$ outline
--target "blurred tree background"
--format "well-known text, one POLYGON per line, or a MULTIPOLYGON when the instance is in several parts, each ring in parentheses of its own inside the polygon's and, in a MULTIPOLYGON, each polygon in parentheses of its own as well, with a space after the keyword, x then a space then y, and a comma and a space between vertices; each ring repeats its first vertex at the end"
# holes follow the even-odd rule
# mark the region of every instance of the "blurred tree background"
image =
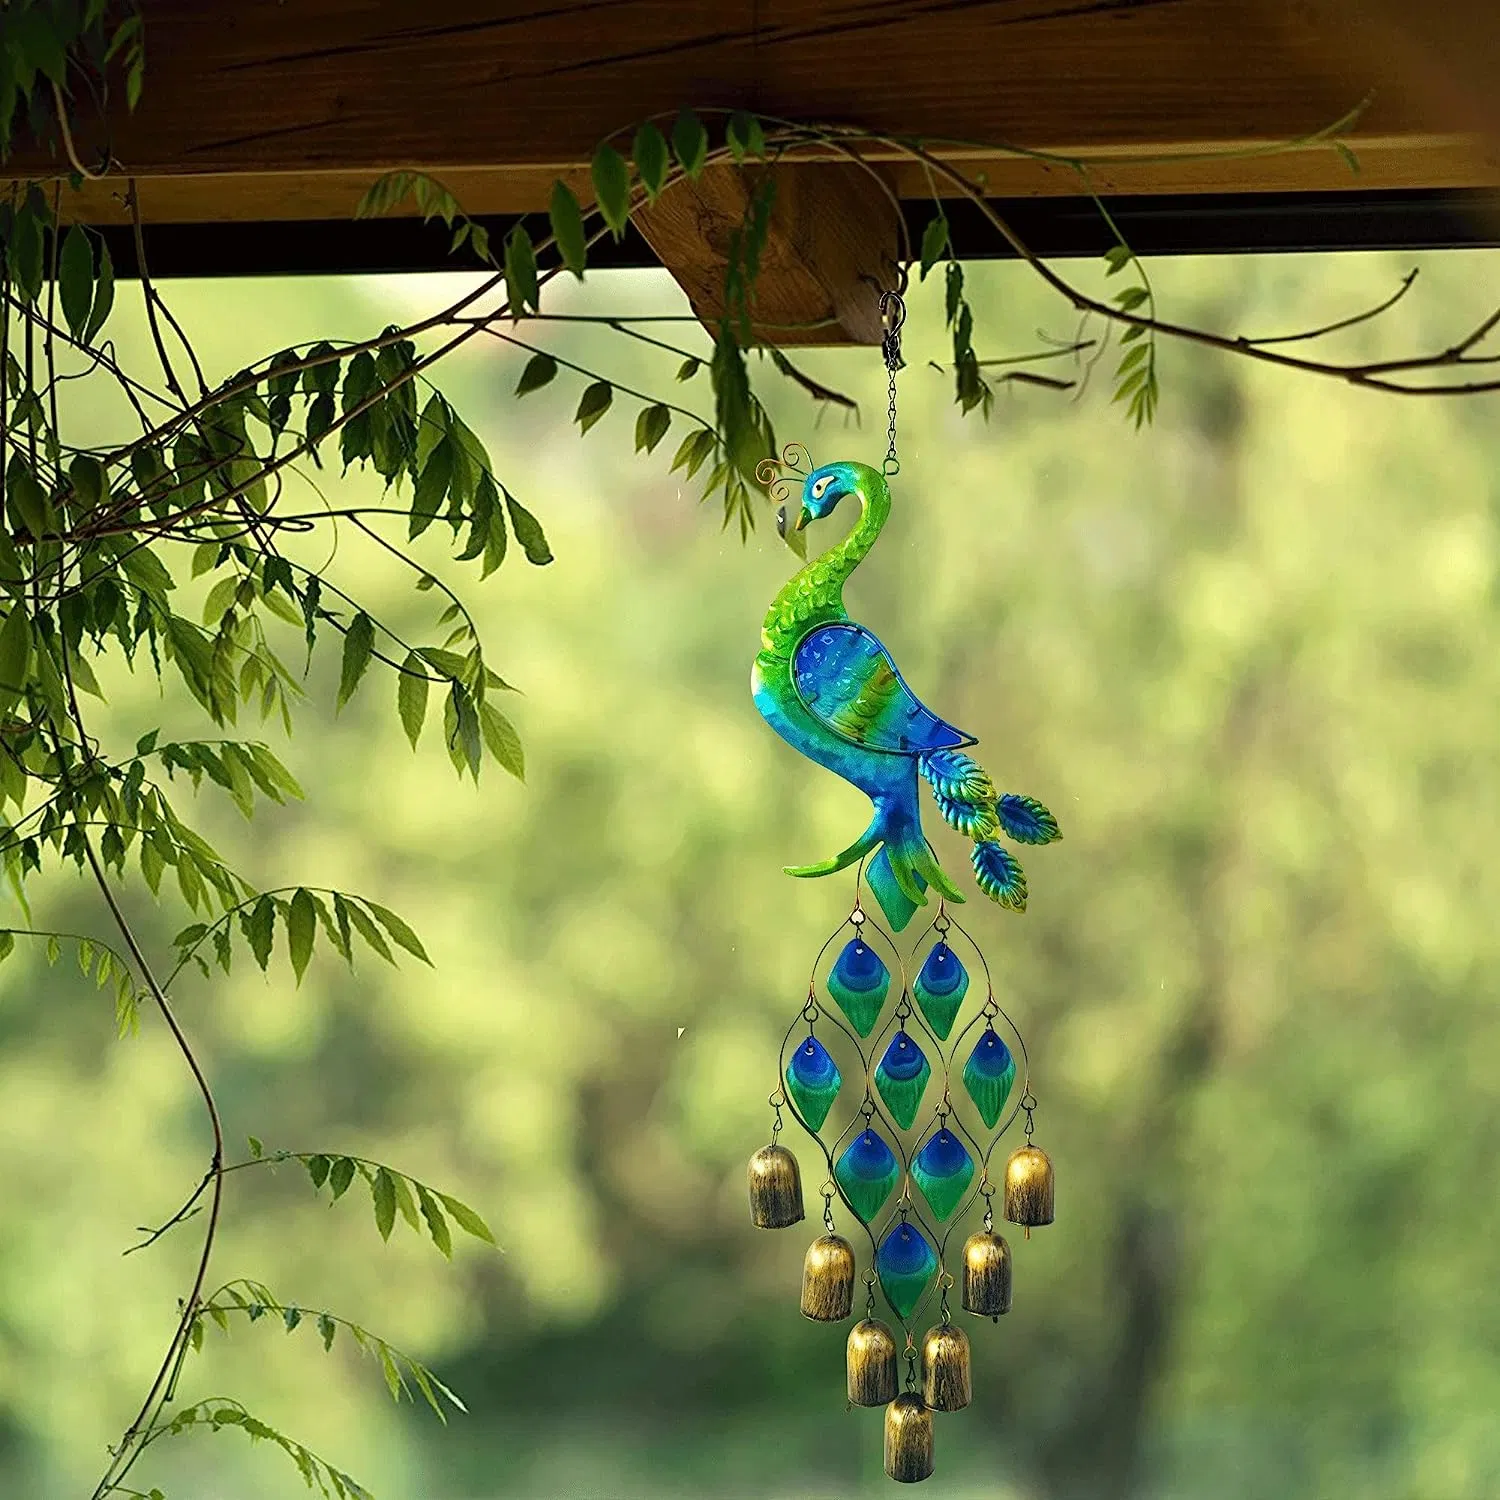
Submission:
MULTIPOLYGON (((940 1421, 933 1497, 1456 1500, 1500 1487, 1500 1285, 1490 1271, 1500 1220, 1492 1178, 1500 1147, 1500 880, 1492 854, 1499 772, 1500 442, 1492 403, 1387 399, 1168 347, 1157 426, 1129 430, 1101 369, 1080 398, 1006 386, 987 425, 952 409, 935 284, 912 296, 896 507, 884 542, 850 585, 850 611, 879 631, 924 699, 980 736, 987 766, 1058 811, 1067 841, 1030 859, 1032 910, 1021 920, 976 903, 967 913, 1033 1050, 1039 1137, 1059 1167, 1058 1223, 1016 1246, 1015 1311, 975 1329, 975 1405, 940 1421)), ((359 1320, 430 1362, 469 1402, 445 1431, 424 1411, 391 1411, 377 1365, 269 1317, 192 1359, 181 1395, 231 1393, 391 1500, 839 1497, 882 1493, 877 1412, 844 1411, 842 1334, 796 1314, 803 1234, 749 1228, 743 1161, 766 1137, 777 1050, 819 943, 848 908, 848 882, 792 883, 779 868, 842 846, 865 821, 859 796, 781 746, 752 711, 746 685, 762 612, 796 562, 765 524, 745 546, 652 458, 633 458, 623 406, 579 442, 564 385, 514 402, 520 359, 495 347, 461 356, 444 376, 518 496, 544 521, 557 561, 478 584, 443 567, 474 608, 528 749, 528 780, 458 784, 432 727, 413 756, 375 678, 339 717, 308 711, 285 754, 309 800, 246 823, 214 804, 217 841, 252 880, 345 886, 396 908, 421 932, 436 969, 315 966, 299 992, 282 965, 183 987, 178 1004, 218 1080, 231 1137, 378 1157, 475 1203, 504 1247, 461 1246, 453 1269, 410 1234, 382 1245, 355 1194, 329 1210, 294 1165, 254 1175, 224 1229, 216 1269, 359 1320)), ((137 1226, 166 1218, 202 1170, 201 1124, 189 1082, 156 1022, 116 1042, 109 996, 18 954, 0 977, 0 1493, 77 1495, 149 1379, 193 1250, 189 1236, 122 1259, 137 1226)), ((1354 255, 1169 261, 1153 268, 1168 308, 1257 337, 1315 325, 1379 301, 1411 261, 1354 255)), ((442 294, 432 279, 180 284, 171 295, 218 375, 308 335, 363 335, 442 294)), ((1482 308, 1494 256, 1429 256, 1417 291, 1388 318, 1341 336, 1351 350, 1448 342, 1482 308)), ((284 1460, 230 1432, 164 1445, 150 1478, 175 1495, 251 1500, 302 1492, 284 1460)), ((862 428, 779 401, 780 434, 807 437, 815 458, 879 457, 884 376, 873 351, 811 353, 807 368, 859 397, 862 428)), ((988 264, 970 272, 980 327, 1073 335, 1022 267, 988 264)), ((174 711, 145 679, 119 678, 103 728, 122 741, 174 711)), ((397 626, 410 606, 386 560, 348 536, 343 559, 397 626)), ((617 308, 683 310, 664 273, 593 273, 617 308)), ((89 889, 59 877, 39 925, 93 925, 89 889)), ((624 381, 644 372, 578 334, 576 346, 624 381)), ((160 943, 187 919, 140 912, 160 943)))

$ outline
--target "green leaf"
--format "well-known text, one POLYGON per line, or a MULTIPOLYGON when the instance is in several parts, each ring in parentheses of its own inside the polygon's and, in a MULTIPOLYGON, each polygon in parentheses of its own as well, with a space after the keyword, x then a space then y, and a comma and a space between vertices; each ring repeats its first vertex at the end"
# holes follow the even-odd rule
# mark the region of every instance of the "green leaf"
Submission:
POLYGON ((416 1184, 420 1210, 426 1222, 433 1242, 445 1257, 451 1258, 452 1254, 451 1234, 441 1208, 431 1192, 421 1184, 416 1184))
POLYGON ((415 932, 395 913, 373 902, 366 901, 365 904, 397 944, 406 951, 430 966, 431 962, 415 932))
POLYGON ((318 1316, 317 1325, 326 1352, 330 1350, 335 1338, 337 1330, 337 1324, 328 1314, 323 1313, 318 1316))
POLYGON ((392 1173, 397 1206, 402 1216, 413 1231, 420 1231, 420 1222, 415 1199, 407 1180, 399 1174, 392 1173))
POLYGON ((584 390, 575 414, 582 433, 587 433, 610 408, 613 398, 613 387, 607 380, 596 380, 584 390))
POLYGON ((292 965, 299 985, 311 956, 316 932, 316 909, 312 896, 307 890, 299 888, 292 896, 287 917, 288 938, 292 965))
POLYGON ((362 611, 356 615, 345 636, 342 654, 341 678, 337 701, 341 708, 352 696, 367 668, 372 655, 374 628, 371 618, 362 611))
POLYGON ((632 149, 635 166, 650 202, 654 203, 662 192, 669 164, 668 142, 654 123, 648 121, 640 127, 635 136, 632 149))
POLYGON ((518 222, 507 237, 505 245, 504 271, 510 308, 513 319, 529 308, 534 311, 539 310, 539 291, 537 266, 533 244, 523 224, 518 222))
POLYGON ((107 243, 101 240, 99 250, 99 264, 92 305, 84 334, 84 343, 91 342, 102 328, 110 315, 114 301, 115 279, 112 259, 107 243))
POLYGON ((1149 293, 1145 287, 1139 286, 1131 286, 1118 293, 1114 299, 1121 309, 1128 312, 1147 301, 1149 293))
POLYGON ((1333 144, 1335 149, 1353 174, 1358 175, 1362 170, 1360 162, 1355 152, 1343 141, 1337 139, 1333 144))
POLYGON ((708 151, 708 139, 706 131, 700 120, 690 111, 684 110, 678 116, 673 126, 672 141, 674 152, 690 179, 696 179, 703 169, 708 151))
POLYGON ((68 475, 76 496, 88 509, 97 509, 108 495, 106 475, 102 464, 94 456, 79 453, 68 464, 68 475))
MULTIPOLYGON (((619 239, 628 223, 630 201, 628 168, 624 158, 614 147, 606 144, 597 149, 591 167, 591 176, 599 209, 605 223, 619 239)), ((556 190, 554 190, 554 210, 556 206, 556 190)), ((572 267, 565 254, 565 263, 572 267)))
POLYGON ((416 747, 424 722, 430 686, 425 662, 413 651, 408 656, 398 680, 398 711, 404 729, 412 747, 416 747))
POLYGON ((81 225, 74 224, 64 237, 58 260, 58 293, 64 318, 71 333, 77 338, 85 333, 89 321, 94 292, 94 275, 93 254, 89 236, 81 225))
POLYGON ((378 1169, 371 1186, 376 1224, 383 1240, 388 1240, 394 1225, 396 1206, 395 1184, 389 1171, 383 1166, 378 1169))
POLYGON ((1128 245, 1119 243, 1111 246, 1103 255, 1107 265, 1107 275, 1114 275, 1126 268, 1134 260, 1134 254, 1128 245))
POLYGON ((497 1244, 492 1233, 484 1220, 479 1214, 462 1202, 451 1196, 443 1193, 436 1194, 452 1218, 465 1232, 491 1245, 497 1244))
POLYGON ((305 1158, 304 1163, 312 1180, 315 1189, 321 1189, 329 1174, 331 1163, 329 1158, 322 1154, 315 1154, 305 1158))
POLYGON ((11 602, 10 612, 0 627, 0 716, 4 715, 18 701, 26 686, 32 650, 32 636, 29 618, 18 599, 11 602))
POLYGON ((519 737, 508 719, 487 700, 480 704, 480 718, 485 744, 499 764, 519 780, 525 780, 524 752, 519 737))
POLYGON ((377 954, 388 962, 394 964, 394 957, 376 925, 369 915, 359 904, 351 900, 343 904, 355 930, 362 938, 377 954))
POLYGON ((923 233, 920 255, 920 279, 924 280, 933 267, 943 255, 949 244, 949 224, 944 212, 940 210, 928 222, 923 233))
POLYGON ((549 210, 549 220, 556 244, 564 265, 580 279, 584 276, 587 252, 587 246, 581 209, 575 194, 564 181, 558 180, 553 185, 549 210))
POLYGON ((677 371, 676 378, 679 382, 684 382, 692 378, 702 367, 703 362, 695 357, 687 357, 677 371))
POLYGON ((964 275, 962 265, 958 260, 950 260, 947 265, 945 280, 945 320, 949 325, 953 324, 963 303, 964 275))
POLYGON ((29 203, 16 212, 11 225, 5 248, 10 271, 26 301, 35 302, 40 292, 44 276, 44 243, 41 219, 29 203))
POLYGON ((252 1135, 247 1137, 248 1145, 253 1159, 260 1160, 264 1154, 264 1149, 263 1144, 259 1138, 252 1135))
POLYGON ((764 158, 767 150, 763 129, 759 120, 753 115, 740 109, 731 115, 726 128, 726 139, 735 162, 742 162, 747 156, 764 158))
MULTIPOLYGON (((55 530, 55 520, 49 498, 24 457, 18 451, 12 457, 6 471, 6 490, 12 514, 21 521, 34 541, 39 540, 50 531, 55 530)), ((132 553, 132 557, 139 557, 140 553, 132 553)))
POLYGON ((515 500, 507 489, 503 493, 512 529, 529 562, 539 566, 546 565, 554 559, 541 525, 533 514, 515 500))
POLYGON ((642 409, 637 419, 635 434, 636 451, 653 452, 669 430, 672 418, 671 410, 664 404, 658 403, 642 409))
POLYGON ((340 1157, 332 1163, 329 1175, 329 1183, 333 1198, 337 1200, 347 1191, 354 1177, 356 1169, 355 1163, 349 1157, 340 1157))
POLYGON ((263 895, 258 900, 245 921, 245 932, 253 955, 262 971, 266 970, 273 947, 276 909, 274 900, 268 895, 263 895))
POLYGON ((558 366, 556 361, 550 354, 538 352, 530 359, 525 366, 515 389, 515 396, 524 396, 549 384, 558 374, 558 366))

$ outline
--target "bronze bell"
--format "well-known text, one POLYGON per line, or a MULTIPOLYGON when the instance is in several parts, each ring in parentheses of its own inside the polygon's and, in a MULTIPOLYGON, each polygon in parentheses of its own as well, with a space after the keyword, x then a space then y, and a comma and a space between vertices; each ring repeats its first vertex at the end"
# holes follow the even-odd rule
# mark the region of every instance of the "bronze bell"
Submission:
POLYGON ((1004 1186, 1004 1213, 1007 1220, 1025 1226, 1028 1236, 1031 1227, 1051 1224, 1054 1217, 1054 1176, 1052 1164, 1046 1153, 1040 1148, 1028 1144, 1012 1153, 1006 1164, 1004 1186))
POLYGON ((884 1461, 886 1474, 896 1482, 915 1483, 930 1477, 934 1470, 933 1437, 931 1414, 921 1397, 912 1392, 902 1392, 887 1406, 884 1427, 884 1461))
POLYGON ((964 1244, 963 1259, 962 1305, 966 1311, 995 1318, 1009 1311, 1012 1297, 1012 1259, 1009 1247, 1004 1238, 987 1230, 975 1232, 964 1244))
POLYGON ((799 1169, 795 1156, 786 1148, 773 1143, 758 1150, 748 1162, 748 1180, 752 1219, 756 1227, 773 1229, 787 1227, 802 1220, 804 1213, 799 1169))
POLYGON ((882 1405, 895 1399, 898 1388, 897 1344, 891 1330, 884 1322, 866 1317, 856 1324, 848 1337, 846 1353, 848 1401, 853 1405, 868 1407, 882 1405))
POLYGON ((924 1404, 932 1410, 942 1412, 957 1411, 969 1405, 972 1397, 970 1350, 969 1339, 962 1329, 951 1324, 941 1324, 929 1330, 923 1340, 921 1355, 924 1404))
POLYGON ((806 1252, 800 1305, 803 1316, 816 1321, 841 1321, 851 1313, 855 1272, 855 1258, 852 1246, 839 1235, 828 1233, 815 1240, 806 1252))

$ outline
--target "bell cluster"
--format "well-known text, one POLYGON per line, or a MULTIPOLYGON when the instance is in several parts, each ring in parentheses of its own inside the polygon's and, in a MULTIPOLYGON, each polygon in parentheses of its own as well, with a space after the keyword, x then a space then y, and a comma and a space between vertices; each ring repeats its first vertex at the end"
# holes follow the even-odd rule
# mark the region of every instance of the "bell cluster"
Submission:
MULTIPOLYGON (((899 1482, 919 1482, 934 1472, 933 1413, 960 1411, 972 1402, 970 1341, 963 1329, 950 1321, 945 1296, 940 1323, 927 1330, 920 1345, 919 1374, 908 1365, 907 1389, 902 1389, 899 1366, 903 1348, 889 1324, 868 1314, 852 1326, 846 1345, 847 1398, 851 1406, 885 1406, 884 1461, 887 1476, 899 1482)), ((818 1322, 840 1322, 852 1315, 857 1274, 855 1251, 846 1239, 830 1231, 812 1241, 804 1260, 800 1310, 805 1317, 818 1322)), ((774 1142, 758 1150, 749 1161, 748 1180, 752 1222, 759 1228, 782 1229, 801 1222, 805 1216, 799 1165, 791 1150, 774 1142)), ((995 1320, 1010 1310, 1012 1297, 1012 1254, 1006 1239, 986 1226, 969 1236, 962 1251, 962 1307, 966 1312, 995 1320)), ((1042 1149, 1029 1143, 1011 1153, 1004 1171, 1004 1218, 1026 1230, 1054 1222, 1054 1175, 1051 1161, 1042 1149)))

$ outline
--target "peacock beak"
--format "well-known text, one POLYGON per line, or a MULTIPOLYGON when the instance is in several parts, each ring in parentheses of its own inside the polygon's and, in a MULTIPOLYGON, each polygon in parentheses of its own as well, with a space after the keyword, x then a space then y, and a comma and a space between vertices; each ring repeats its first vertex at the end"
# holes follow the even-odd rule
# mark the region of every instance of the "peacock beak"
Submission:
POLYGON ((800 509, 794 525, 794 529, 799 532, 805 529, 805 528, 813 518, 811 513, 805 504, 800 509))

